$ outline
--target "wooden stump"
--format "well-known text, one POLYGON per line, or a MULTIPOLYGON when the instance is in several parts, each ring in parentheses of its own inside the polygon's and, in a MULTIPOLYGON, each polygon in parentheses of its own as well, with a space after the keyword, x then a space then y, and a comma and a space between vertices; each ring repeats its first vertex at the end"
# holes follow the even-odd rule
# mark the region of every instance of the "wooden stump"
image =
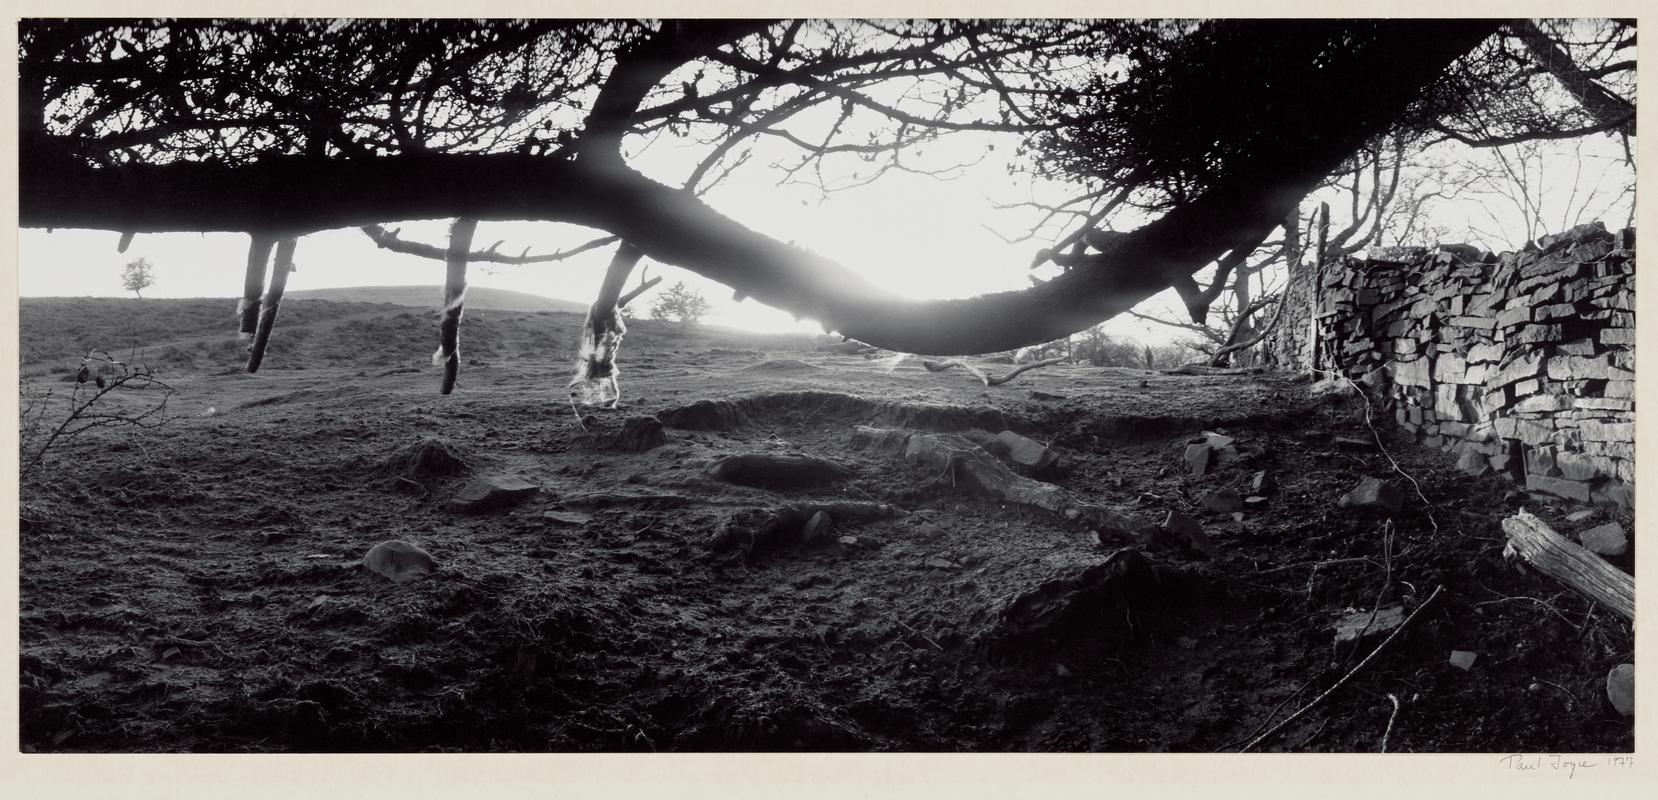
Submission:
POLYGON ((1612 609, 1632 621, 1634 610, 1634 581, 1632 577, 1556 532, 1540 519, 1523 509, 1515 515, 1502 521, 1502 526, 1508 538, 1504 553, 1505 558, 1518 558, 1584 596, 1612 609))

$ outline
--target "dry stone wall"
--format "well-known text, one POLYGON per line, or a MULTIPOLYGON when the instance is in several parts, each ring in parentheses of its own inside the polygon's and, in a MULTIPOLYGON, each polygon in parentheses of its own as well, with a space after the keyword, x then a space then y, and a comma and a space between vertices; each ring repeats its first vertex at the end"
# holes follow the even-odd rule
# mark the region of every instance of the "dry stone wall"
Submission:
POLYGON ((1324 265, 1322 279, 1295 281, 1281 332, 1269 346, 1270 359, 1283 368, 1314 367, 1311 342, 1317 336, 1319 368, 1340 372, 1366 385, 1399 425, 1426 445, 1457 453, 1459 466, 1470 473, 1501 472, 1532 490, 1584 502, 1633 507, 1635 379, 1635 261, 1633 229, 1613 235, 1598 221, 1537 240, 1521 252, 1483 253, 1463 244, 1436 248, 1383 248, 1365 258, 1324 265), (1316 282, 1316 306, 1309 296, 1316 282))

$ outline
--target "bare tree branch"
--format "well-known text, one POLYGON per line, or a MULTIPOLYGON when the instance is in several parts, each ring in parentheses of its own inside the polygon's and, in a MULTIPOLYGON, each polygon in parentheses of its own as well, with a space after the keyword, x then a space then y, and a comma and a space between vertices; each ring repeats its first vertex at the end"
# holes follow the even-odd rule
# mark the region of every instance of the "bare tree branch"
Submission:
MULTIPOLYGON (((518 265, 553 262, 565 260, 585 252, 614 243, 619 240, 618 236, 611 235, 598 238, 571 249, 542 255, 529 255, 527 251, 517 256, 505 255, 496 251, 502 242, 496 243, 486 250, 469 252, 466 257, 469 262, 485 262, 518 265)), ((360 228, 378 247, 400 253, 446 262, 449 249, 421 243, 399 239, 400 228, 387 231, 383 226, 371 224, 360 228)))

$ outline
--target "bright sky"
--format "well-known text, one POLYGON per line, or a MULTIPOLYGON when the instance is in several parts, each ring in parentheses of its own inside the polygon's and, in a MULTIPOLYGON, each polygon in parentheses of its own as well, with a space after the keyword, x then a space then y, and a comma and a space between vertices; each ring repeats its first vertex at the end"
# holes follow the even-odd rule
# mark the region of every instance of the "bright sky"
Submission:
MULTIPOLYGON (((717 209, 749 227, 833 259, 900 294, 918 297, 960 297, 1028 286, 1027 268, 1040 242, 1008 244, 984 226, 992 225, 1011 236, 1029 216, 997 211, 992 204, 1029 198, 1023 181, 1006 173, 1006 146, 951 181, 894 171, 869 186, 823 195, 805 184, 777 186, 778 173, 763 166, 745 167, 705 197, 717 209)), ((246 235, 214 233, 139 234, 124 254, 116 251, 119 234, 107 231, 23 229, 20 233, 20 293, 24 296, 123 296, 120 275, 124 263, 143 256, 155 265, 156 284, 144 293, 146 297, 233 297, 239 295, 246 254, 246 235)), ((442 283, 443 263, 379 249, 355 228, 308 234, 299 243, 289 289, 442 283)), ((521 291, 585 303, 595 295, 611 252, 602 248, 564 262, 518 266, 475 264, 469 269, 469 284, 521 291)), ((732 302, 731 290, 688 272, 646 260, 651 275, 663 275, 665 286, 684 279, 715 303, 709 323, 759 330, 821 330, 754 301, 732 302)), ((473 240, 480 248, 503 239, 502 253, 543 253, 578 245, 604 233, 567 224, 486 222, 481 222, 473 240)), ((403 238, 444 245, 448 219, 399 223, 403 238)), ((693 162, 664 153, 641 167, 661 180, 685 172, 693 162)), ((942 158, 953 150, 969 160, 984 150, 982 138, 969 145, 935 145, 942 158)), ((1123 320, 1123 334, 1144 335, 1142 324, 1123 320)), ((434 288, 433 307, 440 305, 440 290, 434 288)))
MULTIPOLYGON (((1007 171, 1016 140, 962 132, 905 155, 908 165, 933 168, 976 161, 951 180, 893 170, 869 186, 823 194, 801 182, 778 186, 783 173, 769 164, 795 152, 770 140, 755 147, 756 157, 704 196, 713 207, 751 228, 826 256, 897 293, 917 298, 956 297, 1027 287, 1031 257, 1045 242, 1007 243, 990 228, 1012 237, 1035 219, 1029 210, 998 210, 995 204, 1037 199, 1051 203, 1069 196, 1059 186, 1033 189, 1027 177, 1007 171)), ((104 231, 22 229, 19 238, 21 296, 124 296, 120 274, 126 262, 142 257, 155 264, 155 283, 145 297, 234 297, 240 293, 247 239, 241 234, 140 234, 125 254, 116 252, 119 233, 104 231)), ((1614 231, 1624 224, 1633 196, 1616 197, 1629 171, 1620 145, 1608 136, 1551 146, 1527 168, 1548 223, 1538 235, 1601 217, 1614 231)), ((440 306, 441 262, 380 250, 355 228, 309 234, 299 243, 290 289, 432 284, 432 306, 440 306)), ((474 263, 469 272, 470 285, 515 290, 587 304, 596 293, 611 250, 602 248, 564 262, 513 267, 474 263)), ((1447 241, 1466 241, 1496 250, 1525 239, 1514 201, 1489 192, 1439 204, 1433 222, 1449 230, 1447 241)), ((733 302, 729 288, 647 259, 644 263, 668 285, 684 279, 714 303, 709 323, 765 331, 821 329, 752 300, 733 302)), ((555 223, 482 222, 473 240, 480 248, 503 239, 502 253, 544 253, 580 244, 603 233, 555 223)), ((646 174, 677 186, 701 153, 662 140, 631 161, 646 174)), ((1174 330, 1122 316, 1107 324, 1109 334, 1150 341, 1168 341, 1174 330)), ((443 246, 449 220, 399 222, 404 238, 443 246)), ((1431 150, 1434 159, 1454 165, 1491 157, 1459 146, 1431 150)), ((826 163, 826 173, 842 178, 865 165, 851 158, 826 163)), ((1141 307, 1146 311, 1180 308, 1169 290, 1141 307)), ((1339 226, 1346 198, 1332 195, 1339 226)))

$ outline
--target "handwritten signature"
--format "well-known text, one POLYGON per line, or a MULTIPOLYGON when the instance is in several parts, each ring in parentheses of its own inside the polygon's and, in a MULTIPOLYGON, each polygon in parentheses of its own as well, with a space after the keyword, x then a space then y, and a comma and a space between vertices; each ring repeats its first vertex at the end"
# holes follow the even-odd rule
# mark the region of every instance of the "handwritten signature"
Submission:
POLYGON ((1554 773, 1564 772, 1568 779, 1575 778, 1579 770, 1591 770, 1603 767, 1615 769, 1626 769, 1634 767, 1634 756, 1570 757, 1557 754, 1538 755, 1518 754, 1510 754, 1499 758, 1499 765, 1512 771, 1554 773))

